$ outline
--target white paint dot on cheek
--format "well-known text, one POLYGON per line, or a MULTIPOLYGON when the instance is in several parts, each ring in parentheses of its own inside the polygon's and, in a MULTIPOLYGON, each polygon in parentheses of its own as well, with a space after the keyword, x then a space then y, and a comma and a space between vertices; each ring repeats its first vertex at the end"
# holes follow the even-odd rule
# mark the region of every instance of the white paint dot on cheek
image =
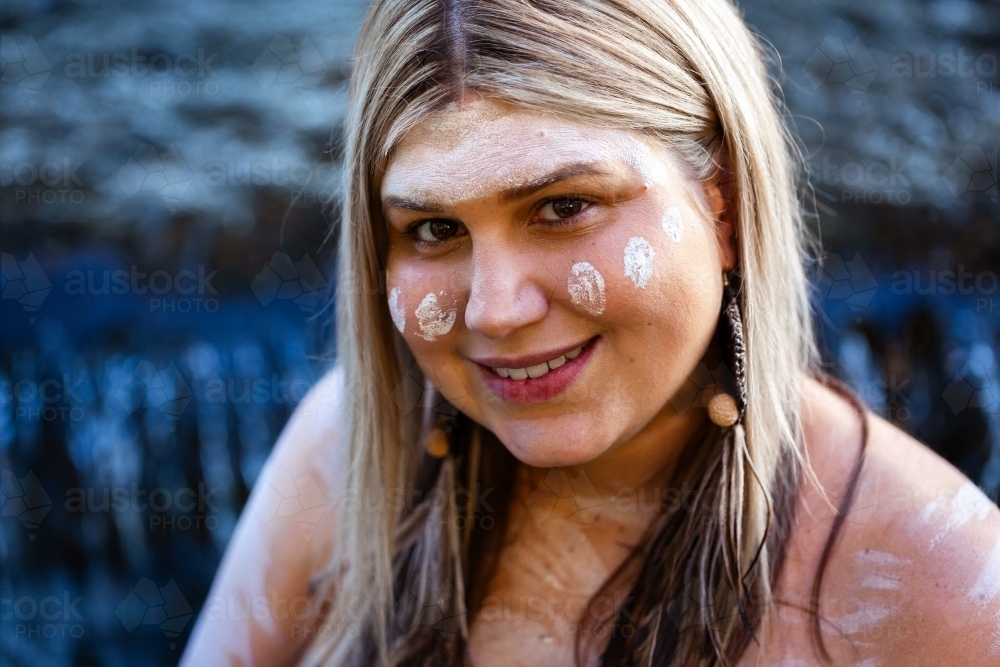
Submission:
POLYGON ((403 334, 405 328, 405 312, 399 303, 400 291, 398 287, 393 287, 389 296, 388 303, 392 320, 398 331, 403 334))
POLYGON ((682 235, 683 224, 678 207, 668 207, 663 216, 661 223, 663 230, 670 239, 676 243, 680 243, 682 235))
POLYGON ((571 269, 573 274, 569 278, 567 284, 568 290, 573 304, 583 306, 590 314, 597 315, 603 313, 606 304, 605 291, 605 281, 599 271, 587 261, 575 263, 571 269))
POLYGON ((624 276, 630 278, 637 288, 645 288, 651 278, 655 253, 650 243, 641 237, 631 237, 624 250, 624 276))
POLYGON ((453 309, 442 310, 437 303, 437 295, 432 292, 425 296, 415 311, 422 337, 428 341, 434 341, 436 337, 447 334, 451 329, 457 317, 457 311, 453 309))

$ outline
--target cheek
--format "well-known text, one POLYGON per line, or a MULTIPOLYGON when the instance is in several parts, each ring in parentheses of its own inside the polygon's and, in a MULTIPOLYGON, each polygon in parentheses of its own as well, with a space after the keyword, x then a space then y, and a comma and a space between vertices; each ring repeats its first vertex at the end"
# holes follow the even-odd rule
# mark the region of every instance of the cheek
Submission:
MULTIPOLYGON (((637 333, 660 349, 680 346, 702 340, 715 323, 721 302, 721 268, 711 238, 690 216, 686 216, 676 207, 670 207, 661 215, 647 217, 641 224, 629 225, 603 239, 592 250, 592 256, 573 266, 566 286, 572 302, 592 316, 598 316, 609 328, 609 334, 624 337, 637 333)), ((639 339, 629 343, 640 344, 639 339)))
POLYGON ((390 266, 387 277, 389 311, 394 324, 413 349, 426 349, 439 342, 453 330, 458 318, 458 310, 450 273, 439 267, 434 268, 397 263, 390 266))

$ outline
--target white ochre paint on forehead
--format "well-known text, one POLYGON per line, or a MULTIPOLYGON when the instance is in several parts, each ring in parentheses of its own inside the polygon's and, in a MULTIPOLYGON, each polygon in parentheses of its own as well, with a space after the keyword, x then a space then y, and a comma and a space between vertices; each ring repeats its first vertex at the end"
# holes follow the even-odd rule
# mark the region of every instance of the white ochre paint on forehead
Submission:
POLYGON ((438 304, 437 294, 431 292, 425 296, 415 311, 421 335, 426 341, 433 341, 439 336, 447 334, 453 326, 458 312, 454 309, 442 309, 438 304))
POLYGON ((593 315, 599 315, 603 313, 606 303, 604 278, 596 268, 588 262, 584 261, 574 264, 571 270, 573 274, 568 278, 567 287, 573 304, 581 306, 593 315))
POLYGON ((583 162, 602 162, 606 168, 636 172, 646 185, 658 185, 670 182, 671 174, 666 158, 638 135, 621 130, 595 127, 484 102, 475 102, 459 111, 443 112, 426 118, 408 131, 393 150, 382 185, 382 194, 433 202, 449 208, 463 201, 485 197, 496 191, 522 185, 570 163, 583 162))

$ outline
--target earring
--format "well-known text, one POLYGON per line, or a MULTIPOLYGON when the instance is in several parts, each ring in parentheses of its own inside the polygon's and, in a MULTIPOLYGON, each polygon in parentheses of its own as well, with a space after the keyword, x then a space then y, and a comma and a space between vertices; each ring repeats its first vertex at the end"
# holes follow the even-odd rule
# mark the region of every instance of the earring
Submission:
POLYGON ((724 289, 723 302, 723 315, 726 320, 729 333, 729 349, 735 382, 736 397, 720 390, 708 402, 708 415, 712 422, 723 427, 730 427, 741 422, 743 418, 747 401, 746 386, 746 362, 742 320, 738 301, 737 290, 732 283, 736 283, 736 276, 731 282, 728 273, 723 272, 724 289))
POLYGON ((437 424, 430 429, 425 440, 425 449, 430 456, 436 458, 443 458, 447 456, 449 452, 449 444, 447 435, 442 425, 437 424))
POLYGON ((450 448, 448 434, 450 424, 445 416, 435 413, 437 390, 429 379, 425 379, 423 413, 423 429, 424 433, 423 446, 428 455, 434 458, 444 458, 449 454, 450 448))

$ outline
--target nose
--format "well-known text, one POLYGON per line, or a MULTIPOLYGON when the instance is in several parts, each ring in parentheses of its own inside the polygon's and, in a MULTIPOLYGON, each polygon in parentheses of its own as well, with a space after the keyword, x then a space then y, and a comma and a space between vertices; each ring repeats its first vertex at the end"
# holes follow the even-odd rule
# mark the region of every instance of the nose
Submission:
POLYGON ((468 302, 465 311, 465 323, 467 328, 478 332, 490 339, 502 339, 519 328, 541 320, 545 317, 548 309, 548 298, 538 279, 538 260, 509 247, 504 243, 493 243, 488 245, 481 243, 473 250, 471 283, 468 302))

